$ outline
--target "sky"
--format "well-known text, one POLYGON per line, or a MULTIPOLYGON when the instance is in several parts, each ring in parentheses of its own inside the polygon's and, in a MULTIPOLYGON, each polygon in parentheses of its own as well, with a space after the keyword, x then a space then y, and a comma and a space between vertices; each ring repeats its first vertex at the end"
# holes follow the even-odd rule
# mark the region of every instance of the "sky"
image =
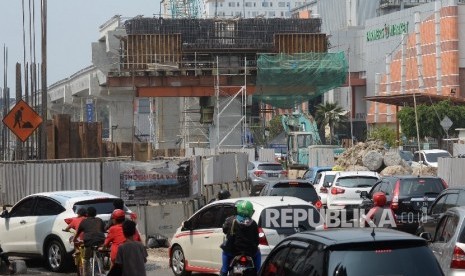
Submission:
MULTIPOLYGON (((99 37, 99 27, 115 15, 120 15, 124 18, 142 15, 149 17, 158 16, 160 7, 160 1, 150 0, 47 0, 47 82, 48 86, 58 81, 66 78, 86 67, 92 65, 91 43, 97 41, 99 37)), ((8 47, 8 66, 7 70, 8 78, 7 84, 10 88, 12 98, 15 92, 15 65, 18 61, 22 65, 24 60, 23 33, 23 18, 22 3, 25 7, 26 39, 26 62, 31 61, 30 54, 29 29, 29 12, 29 5, 35 4, 35 50, 36 62, 41 63, 41 53, 40 0, 0 0, 0 46, 1 50, 0 61, 0 87, 4 88, 4 46, 8 47)))

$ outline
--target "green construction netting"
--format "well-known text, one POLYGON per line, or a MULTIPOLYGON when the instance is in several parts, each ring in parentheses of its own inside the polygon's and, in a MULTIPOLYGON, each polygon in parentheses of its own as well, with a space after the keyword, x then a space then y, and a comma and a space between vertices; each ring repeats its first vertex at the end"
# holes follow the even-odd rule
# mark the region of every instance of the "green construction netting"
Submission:
POLYGON ((344 52, 336 53, 306 53, 286 54, 282 53, 274 55, 270 54, 261 54, 257 61, 257 76, 256 91, 253 96, 263 102, 279 108, 292 108, 298 104, 318 96, 345 83, 348 70, 348 66, 345 57, 344 52))

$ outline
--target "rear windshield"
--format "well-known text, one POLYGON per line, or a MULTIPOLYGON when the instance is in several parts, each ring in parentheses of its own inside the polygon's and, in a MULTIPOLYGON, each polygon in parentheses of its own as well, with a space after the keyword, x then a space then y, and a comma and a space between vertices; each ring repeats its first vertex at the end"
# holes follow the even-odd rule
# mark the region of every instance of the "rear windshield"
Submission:
MULTIPOLYGON (((100 199, 85 201, 78 202, 73 206, 73 210, 76 214, 80 208, 84 208, 86 209, 91 206, 95 208, 97 212, 97 215, 104 214, 110 214, 114 211, 115 207, 114 208, 113 201, 116 199, 110 198, 112 199, 107 198, 105 199, 100 199)), ((128 210, 126 206, 125 207, 124 211, 128 210)))
POLYGON ((390 275, 417 276, 420 275, 444 275, 441 270, 431 250, 424 246, 401 248, 390 248, 386 246, 375 248, 364 248, 356 250, 330 251, 329 268, 328 275, 355 276, 390 275))
POLYGON ((278 183, 271 189, 270 194, 272 196, 291 196, 295 197, 300 198, 308 202, 312 202, 313 203, 319 199, 319 198, 315 189, 311 184, 305 183, 290 184, 288 183, 278 183))
POLYGON ((438 194, 444 189, 441 179, 429 178, 424 179, 418 178, 411 179, 402 179, 400 187, 400 196, 423 196, 427 193, 438 194))
POLYGON ((352 176, 350 177, 342 177, 338 178, 337 182, 337 186, 345 187, 350 188, 355 188, 372 187, 378 180, 379 179, 375 177, 363 176, 352 176))
POLYGON ((307 230, 314 230, 316 226, 322 225, 320 214, 315 207, 304 205, 290 205, 288 206, 269 207, 261 211, 258 223, 258 227, 276 230, 278 234, 288 235, 307 230))
POLYGON ((257 168, 260 170, 270 171, 279 171, 283 170, 283 169, 282 165, 278 164, 261 164, 260 166, 259 164, 257 168))

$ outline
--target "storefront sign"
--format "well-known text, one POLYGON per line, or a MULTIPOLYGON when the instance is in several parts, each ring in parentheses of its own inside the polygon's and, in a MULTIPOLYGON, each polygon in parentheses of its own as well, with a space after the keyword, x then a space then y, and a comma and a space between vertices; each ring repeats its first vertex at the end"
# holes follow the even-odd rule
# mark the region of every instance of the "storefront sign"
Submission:
POLYGON ((406 33, 408 33, 408 29, 409 23, 407 22, 402 22, 404 23, 392 24, 394 25, 385 24, 383 28, 374 29, 367 32, 367 42, 374 41, 391 37, 391 36, 395 36, 400 35, 406 33))

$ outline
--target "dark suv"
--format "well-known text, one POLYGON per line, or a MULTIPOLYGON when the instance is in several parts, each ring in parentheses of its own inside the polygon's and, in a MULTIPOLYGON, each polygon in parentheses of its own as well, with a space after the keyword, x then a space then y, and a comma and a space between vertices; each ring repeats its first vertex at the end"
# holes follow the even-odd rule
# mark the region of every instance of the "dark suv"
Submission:
POLYGON ((408 275, 412 276, 423 275, 433 276, 438 275, 444 275, 433 253, 427 246, 427 241, 421 238, 398 231, 382 228, 343 228, 321 231, 308 231, 296 234, 286 238, 274 248, 264 262, 259 273, 260 276, 277 276, 340 275, 349 276, 372 275, 408 275))
POLYGON ((434 236, 437 224, 447 210, 453 207, 461 206, 465 206, 465 188, 449 188, 444 190, 443 190, 432 204, 428 210, 427 216, 421 220, 419 229, 418 234, 423 232, 427 232, 434 236))
POLYGON ((397 229, 403 231, 415 234, 419 226, 419 222, 427 212, 428 208, 434 201, 441 191, 447 188, 446 183, 441 178, 432 176, 421 176, 404 175, 400 176, 386 176, 382 178, 375 184, 367 195, 362 193, 362 197, 366 196, 366 200, 362 201, 362 208, 368 211, 372 206, 371 196, 376 192, 381 192, 386 193, 387 203, 394 212, 396 216, 397 229))

